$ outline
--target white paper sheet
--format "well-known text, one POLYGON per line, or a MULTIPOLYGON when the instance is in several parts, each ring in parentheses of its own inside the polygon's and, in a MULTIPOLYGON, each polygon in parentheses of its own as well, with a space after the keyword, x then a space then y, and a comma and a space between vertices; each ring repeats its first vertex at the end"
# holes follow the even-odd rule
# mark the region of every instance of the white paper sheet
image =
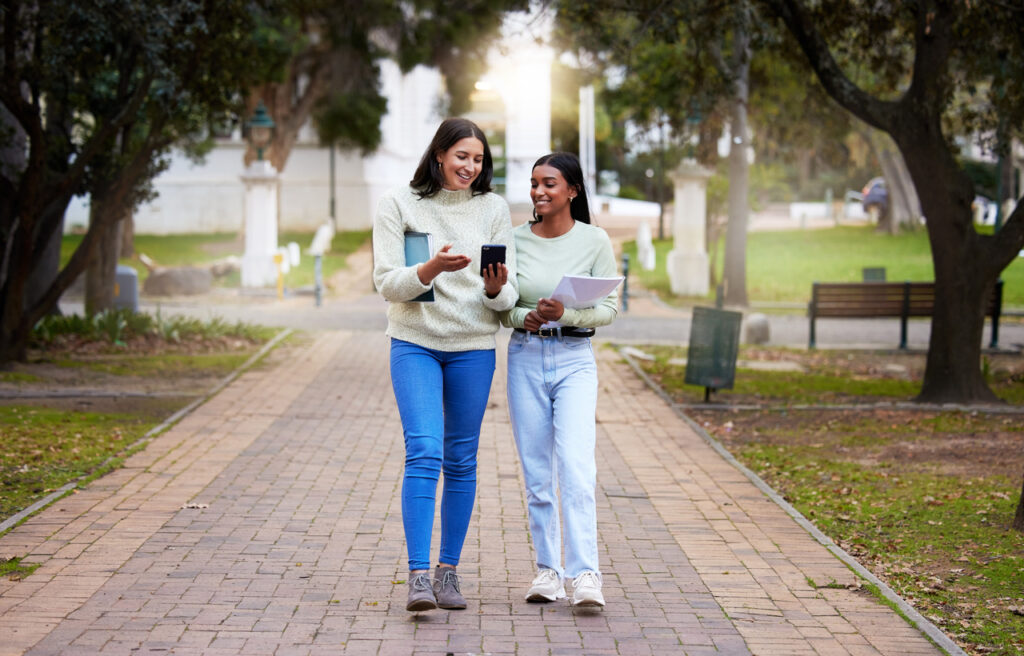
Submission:
MULTIPOLYGON (((564 275, 549 298, 562 302, 565 308, 578 309, 594 307, 597 303, 605 298, 625 279, 621 276, 615 277, 593 277, 564 275)), ((547 328, 561 326, 559 322, 552 321, 544 324, 543 327, 547 328)))
POLYGON ((556 287, 550 298, 559 301, 567 308, 577 309, 593 307, 599 301, 607 297, 625 278, 621 276, 605 278, 565 275, 556 287))

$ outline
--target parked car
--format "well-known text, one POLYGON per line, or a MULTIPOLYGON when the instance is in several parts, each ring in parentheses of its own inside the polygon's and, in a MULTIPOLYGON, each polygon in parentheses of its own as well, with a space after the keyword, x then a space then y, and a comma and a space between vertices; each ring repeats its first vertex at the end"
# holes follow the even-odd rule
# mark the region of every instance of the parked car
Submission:
POLYGON ((874 177, 864 187, 861 192, 861 201, 864 211, 870 216, 876 219, 887 215, 888 209, 888 194, 884 177, 874 177))

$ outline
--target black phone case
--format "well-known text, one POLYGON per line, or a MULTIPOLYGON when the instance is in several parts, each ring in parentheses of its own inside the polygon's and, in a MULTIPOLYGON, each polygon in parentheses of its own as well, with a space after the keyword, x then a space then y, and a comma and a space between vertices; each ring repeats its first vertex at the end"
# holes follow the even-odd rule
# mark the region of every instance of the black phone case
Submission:
POLYGON ((481 265, 480 274, 482 277, 486 268, 492 264, 505 262, 506 246, 499 244, 486 244, 481 247, 481 265))

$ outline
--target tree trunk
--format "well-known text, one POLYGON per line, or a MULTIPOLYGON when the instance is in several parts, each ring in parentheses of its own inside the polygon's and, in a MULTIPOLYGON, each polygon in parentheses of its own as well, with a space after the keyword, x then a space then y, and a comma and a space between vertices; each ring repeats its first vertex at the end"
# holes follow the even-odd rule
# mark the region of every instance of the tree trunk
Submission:
POLYGON ((120 258, 129 258, 135 256, 134 245, 134 219, 133 212, 128 212, 121 222, 120 231, 121 235, 120 244, 120 258))
POLYGON ((899 197, 899 189, 895 183, 896 177, 896 172, 891 149, 883 148, 878 152, 878 157, 885 183, 888 201, 885 208, 879 208, 878 221, 876 232, 892 235, 896 235, 900 223, 901 209, 903 205, 899 197))
MULTIPOLYGON (((71 197, 62 197, 45 210, 28 211, 4 220, 15 227, 5 239, 11 240, 11 247, 0 271, 0 364, 25 359, 32 329, 38 321, 55 307, 61 295, 84 270, 94 254, 97 237, 103 225, 92 225, 66 265, 62 268, 50 285, 30 307, 26 302, 26 287, 36 262, 55 231, 59 234, 59 224, 46 221, 49 212, 57 212, 63 217, 71 197)), ((41 201, 25 203, 30 207, 37 208, 44 205, 41 201)))
MULTIPOLYGON (((921 216, 920 203, 902 157, 898 150, 888 147, 884 147, 880 150, 879 157, 885 179, 888 196, 888 216, 884 219, 887 233, 896 234, 901 226, 914 224, 921 216)), ((880 231, 882 225, 880 220, 880 231)))
POLYGON ((808 186, 811 175, 811 163, 813 152, 810 148, 801 148, 797 153, 797 160, 796 164, 797 172, 797 193, 800 194, 800 198, 804 198, 803 194, 808 186))
POLYGON ((90 317, 106 310, 114 310, 114 289, 117 281, 118 259, 118 254, 121 242, 120 220, 117 225, 103 231, 100 238, 96 253, 85 272, 85 315, 90 317))
POLYGON ((724 226, 724 222, 709 214, 706 223, 706 250, 709 254, 709 284, 711 289, 716 289, 718 285, 718 273, 717 275, 718 262, 719 244, 724 226))
MULTIPOLYGON (((60 269, 60 257, 63 232, 64 219, 62 215, 57 221, 57 228, 50 236, 37 261, 33 263, 33 268, 25 288, 25 309, 31 308, 41 300, 56 278, 60 269)), ((60 314, 59 308, 55 305, 47 312, 51 314, 60 314)), ((58 208, 50 211, 60 211, 58 208)))
POLYGON ((994 287, 995 278, 980 272, 976 258, 981 255, 974 248, 954 249, 937 245, 935 239, 931 239, 935 269, 935 299, 926 365, 921 391, 916 400, 935 403, 994 402, 999 400, 988 387, 980 368, 985 309, 994 287))
MULTIPOLYGON (((717 169, 719 159, 718 148, 718 143, 723 131, 722 119, 718 113, 714 112, 699 124, 699 137, 696 149, 696 160, 703 166, 713 171, 717 169)), ((620 168, 626 168, 624 158, 620 158, 619 164, 620 168)))
POLYGON ((888 197, 888 211, 880 215, 877 231, 895 235, 902 225, 914 225, 922 215, 921 204, 902 154, 885 132, 866 127, 859 132, 878 162, 885 180, 888 197))
POLYGON ((724 288, 724 304, 744 308, 748 303, 746 284, 746 250, 749 215, 749 175, 747 113, 747 104, 749 93, 749 69, 750 61, 749 40, 745 33, 738 31, 736 35, 734 65, 733 71, 735 76, 730 129, 731 140, 729 163, 728 218, 723 278, 724 288))
POLYGON ((904 125, 904 129, 896 137, 916 187, 921 190, 923 210, 926 217, 935 278, 935 300, 922 390, 916 400, 937 403, 993 402, 998 400, 988 386, 981 372, 981 349, 986 307, 1002 266, 996 266, 981 237, 974 229, 972 212, 973 186, 951 155, 942 139, 930 139, 927 127, 904 125))
POLYGON ((1016 510, 1014 519, 1012 524, 1012 528, 1020 532, 1024 532, 1024 481, 1022 481, 1022 486, 1021 493, 1016 510))
POLYGON ((117 280, 118 263, 121 253, 121 227, 124 223, 124 217, 129 214, 123 207, 118 207, 114 199, 101 194, 94 193, 89 206, 89 225, 103 225, 102 229, 97 233, 95 255, 86 266, 85 277, 85 315, 90 317, 106 310, 114 309, 114 290, 117 280))
POLYGON ((0 169, 10 179, 17 179, 26 164, 26 147, 27 139, 24 130, 20 124, 10 113, 3 104, 0 104, 0 134, 4 134, 4 139, 0 140, 0 169))
POLYGON ((15 360, 21 361, 25 360, 30 327, 25 320, 28 313, 25 303, 25 290, 32 267, 31 256, 31 241, 25 236, 26 230, 22 227, 6 237, 13 241, 4 262, 4 284, 0 290, 0 364, 15 360))
POLYGON ((15 360, 24 361, 28 344, 34 324, 55 306, 58 297, 47 303, 52 287, 61 278, 60 274, 51 280, 49 287, 42 287, 40 283, 46 268, 39 269, 40 262, 49 260, 48 252, 56 248, 58 259, 60 227, 70 197, 47 203, 53 196, 53 189, 42 186, 18 197, 19 206, 5 206, 0 221, 3 231, 0 253, 0 364, 15 360))
POLYGON ((896 206, 900 208, 895 218, 896 227, 904 225, 911 227, 917 225, 923 214, 920 200, 905 161, 901 152, 897 149, 892 152, 893 181, 892 185, 896 206))

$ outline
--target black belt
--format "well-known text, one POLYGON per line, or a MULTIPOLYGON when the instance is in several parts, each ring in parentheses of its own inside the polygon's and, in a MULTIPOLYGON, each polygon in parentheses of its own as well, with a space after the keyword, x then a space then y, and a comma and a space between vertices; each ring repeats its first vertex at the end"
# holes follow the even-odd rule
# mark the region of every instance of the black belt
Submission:
POLYGON ((526 333, 542 337, 568 337, 589 338, 594 336, 596 332, 594 328, 580 328, 569 326, 551 328, 543 328, 537 331, 527 331, 521 328, 515 328, 515 332, 526 333))

